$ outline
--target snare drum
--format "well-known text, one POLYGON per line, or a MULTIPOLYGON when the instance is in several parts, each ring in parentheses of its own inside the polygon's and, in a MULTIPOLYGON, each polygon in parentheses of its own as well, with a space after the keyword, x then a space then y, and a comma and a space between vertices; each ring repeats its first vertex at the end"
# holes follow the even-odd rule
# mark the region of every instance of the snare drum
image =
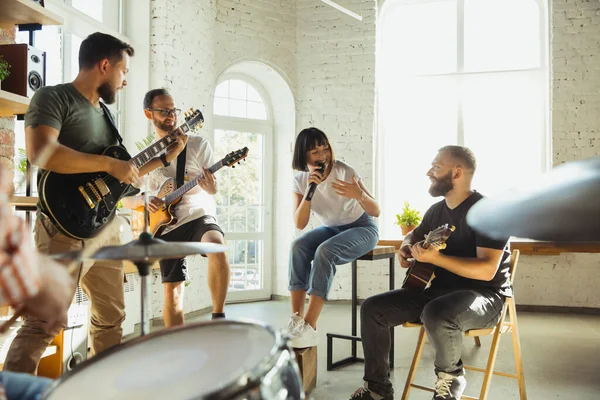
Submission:
POLYGON ((53 383, 41 398, 48 400, 82 399, 164 399, 168 400, 185 399, 234 399, 238 400, 305 399, 300 375, 293 351, 277 331, 264 324, 246 321, 223 320, 218 321, 194 323, 153 333, 122 344, 100 354, 81 364, 53 383))

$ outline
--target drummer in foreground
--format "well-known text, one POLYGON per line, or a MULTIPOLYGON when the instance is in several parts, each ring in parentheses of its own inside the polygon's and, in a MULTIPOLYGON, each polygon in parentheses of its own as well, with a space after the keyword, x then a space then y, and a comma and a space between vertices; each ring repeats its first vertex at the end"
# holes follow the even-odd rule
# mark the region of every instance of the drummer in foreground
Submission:
MULTIPOLYGON (((74 282, 63 265, 57 263, 45 256, 38 253, 32 243, 28 228, 22 219, 14 215, 8 201, 11 194, 11 174, 0 163, 0 306, 10 305, 14 310, 25 306, 25 313, 45 321, 45 329, 51 330, 66 326, 68 309, 71 303, 74 282)), ((0 400, 31 400, 38 399, 41 393, 52 380, 23 373, 0 372, 0 400)))

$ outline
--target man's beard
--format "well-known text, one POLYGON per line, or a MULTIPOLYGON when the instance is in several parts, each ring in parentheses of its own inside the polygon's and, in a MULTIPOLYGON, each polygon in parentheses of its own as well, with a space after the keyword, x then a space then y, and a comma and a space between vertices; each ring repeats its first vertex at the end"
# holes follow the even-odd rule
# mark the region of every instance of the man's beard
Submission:
POLYGON ((103 83, 100 87, 98 87, 97 91, 99 95, 103 100, 106 104, 114 104, 116 100, 117 92, 116 90, 112 89, 112 88, 108 82, 107 83, 103 83))
POLYGON ((155 121, 155 126, 164 132, 170 132, 176 128, 175 124, 171 125, 167 124, 165 120, 165 122, 160 122, 156 120, 155 121))
POLYGON ((454 188, 452 180, 452 171, 449 171, 448 174, 442 177, 435 180, 430 187, 429 190, 430 195, 434 197, 444 196, 450 191, 454 188))

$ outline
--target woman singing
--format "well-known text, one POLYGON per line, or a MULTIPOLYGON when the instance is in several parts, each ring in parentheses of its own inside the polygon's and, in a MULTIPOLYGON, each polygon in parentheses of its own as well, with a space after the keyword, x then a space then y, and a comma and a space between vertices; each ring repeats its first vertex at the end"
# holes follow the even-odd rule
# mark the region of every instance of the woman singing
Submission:
POLYGON ((312 347, 318 345, 317 321, 329 292, 336 272, 336 265, 347 264, 373 249, 378 241, 379 233, 373 217, 379 216, 380 212, 378 203, 366 189, 357 172, 351 167, 343 162, 335 160, 333 149, 325 133, 313 127, 301 131, 296 139, 292 167, 296 171, 293 184, 294 216, 295 227, 303 230, 307 225, 312 211, 318 216, 323 225, 307 232, 292 242, 289 266, 289 287, 293 313, 285 330, 292 337, 291 344, 294 348, 312 347), (303 312, 307 293, 310 297, 307 310, 303 312))

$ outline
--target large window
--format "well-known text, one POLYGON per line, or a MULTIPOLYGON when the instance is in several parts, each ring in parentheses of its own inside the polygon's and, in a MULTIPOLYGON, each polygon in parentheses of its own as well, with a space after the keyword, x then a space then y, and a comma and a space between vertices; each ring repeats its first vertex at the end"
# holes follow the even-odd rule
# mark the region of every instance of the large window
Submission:
POLYGON ((405 201, 423 212, 435 201, 427 192, 430 183, 425 175, 438 149, 447 144, 458 144, 470 147, 477 157, 478 165, 473 188, 488 196, 523 182, 548 169, 550 158, 547 117, 548 97, 547 28, 544 8, 537 0, 444 0, 420 2, 399 0, 390 2, 382 11, 379 35, 378 83, 380 191, 383 211, 381 221, 382 237, 401 236, 400 229, 394 225, 395 215, 400 212, 405 201))
POLYGON ((214 100, 215 126, 214 137, 216 158, 222 158, 226 154, 244 147, 249 147, 248 159, 237 168, 228 170, 220 180, 219 191, 216 197, 217 205, 217 219, 224 231, 229 249, 228 254, 231 270, 230 289, 229 300, 245 300, 259 298, 267 298, 270 294, 270 272, 268 265, 270 222, 269 208, 271 188, 271 170, 272 126, 265 97, 261 92, 257 83, 251 82, 247 77, 229 76, 217 85, 214 100))
MULTIPOLYGON (((78 55, 80 46, 83 39, 93 32, 100 31, 119 36, 126 40, 121 34, 122 30, 122 0, 46 0, 45 4, 47 8, 63 16, 65 20, 64 26, 43 26, 41 30, 34 33, 34 47, 46 52, 46 86, 53 85, 72 81, 76 77, 79 70, 78 63, 78 55)), ((25 165, 25 144, 24 125, 23 121, 16 121, 15 126, 15 194, 24 195, 26 187, 24 179, 25 165)), ((118 127, 122 124, 123 106, 122 95, 120 91, 116 104, 108 105, 115 117, 118 127)), ((17 32, 16 43, 29 43, 29 32, 17 32)), ((37 188, 34 182, 31 187, 33 196, 37 194, 37 188)), ((35 169, 32 174, 35 179, 35 169)))

